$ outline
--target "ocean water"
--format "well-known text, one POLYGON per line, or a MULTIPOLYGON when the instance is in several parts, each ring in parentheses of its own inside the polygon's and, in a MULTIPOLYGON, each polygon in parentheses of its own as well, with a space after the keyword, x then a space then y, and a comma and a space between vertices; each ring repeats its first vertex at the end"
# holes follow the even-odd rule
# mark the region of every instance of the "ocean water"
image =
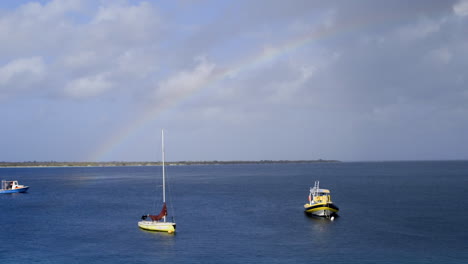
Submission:
POLYGON ((61 168, 0 168, 0 179, 17 180, 30 187, 28 194, 0 194, 0 263, 240 263, 468 263, 468 162, 464 161, 422 162, 359 162, 345 163, 173 166, 167 166, 169 188, 169 213, 174 213, 178 231, 175 235, 145 231, 138 228, 137 224, 142 214, 159 212, 161 199, 161 167, 61 168), (332 221, 308 216, 303 213, 303 204, 307 202, 308 192, 315 180, 320 180, 321 187, 332 190, 332 199, 340 208, 339 217, 332 221))

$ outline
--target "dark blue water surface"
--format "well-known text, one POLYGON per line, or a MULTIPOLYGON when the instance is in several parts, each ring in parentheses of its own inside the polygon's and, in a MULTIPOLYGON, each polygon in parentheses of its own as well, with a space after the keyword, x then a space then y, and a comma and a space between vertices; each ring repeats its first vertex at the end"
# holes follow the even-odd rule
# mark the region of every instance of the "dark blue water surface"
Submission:
POLYGON ((161 167, 55 168, 0 168, 0 179, 17 180, 31 188, 26 194, 0 194, 0 263, 252 263, 468 263, 468 161, 443 162, 385 162, 246 165, 190 166, 167 166, 170 189, 168 210, 175 213, 178 231, 175 235, 143 231, 136 226, 142 214, 159 212, 161 197, 161 167), (322 187, 331 189, 334 202, 340 207, 340 217, 332 221, 305 216, 302 205, 307 202, 308 190, 319 179, 322 187))

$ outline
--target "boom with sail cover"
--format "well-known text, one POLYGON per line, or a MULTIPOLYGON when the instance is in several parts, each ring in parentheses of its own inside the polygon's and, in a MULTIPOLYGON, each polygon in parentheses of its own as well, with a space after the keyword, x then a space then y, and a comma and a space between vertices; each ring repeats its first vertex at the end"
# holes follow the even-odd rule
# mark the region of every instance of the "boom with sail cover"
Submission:
POLYGON ((162 219, 166 216, 167 216, 167 211, 166 202, 165 204, 164 202, 163 207, 161 211, 158 215, 149 215, 150 218, 154 221, 158 221, 162 219))

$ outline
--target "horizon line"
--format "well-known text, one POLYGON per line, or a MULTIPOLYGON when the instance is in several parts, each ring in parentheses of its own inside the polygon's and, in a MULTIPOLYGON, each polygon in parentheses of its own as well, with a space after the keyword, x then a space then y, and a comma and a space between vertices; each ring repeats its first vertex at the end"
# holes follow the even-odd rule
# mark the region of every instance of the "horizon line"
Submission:
MULTIPOLYGON (((253 160, 184 160, 164 161, 167 163, 205 163, 210 162, 214 163, 245 162, 315 162, 319 161, 338 162, 416 162, 439 161, 468 161, 468 159, 408 159, 368 160, 348 160, 326 159, 263 159, 257 160, 251 159, 253 160)), ((45 161, 30 160, 26 161, 0 161, 0 164, 11 163, 160 163, 163 161, 143 161, 145 160, 137 161, 120 160, 106 161, 59 161, 53 160, 45 161)))

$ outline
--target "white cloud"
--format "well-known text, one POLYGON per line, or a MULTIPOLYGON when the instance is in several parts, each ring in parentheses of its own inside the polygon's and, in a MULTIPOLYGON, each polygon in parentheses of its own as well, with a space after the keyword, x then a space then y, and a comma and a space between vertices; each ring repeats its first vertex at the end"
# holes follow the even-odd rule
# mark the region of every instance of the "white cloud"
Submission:
POLYGON ((95 64, 99 57, 97 55, 94 51, 85 50, 87 51, 79 51, 73 54, 68 55, 64 56, 63 60, 64 62, 64 66, 71 68, 80 68, 88 66, 91 64, 95 64))
POLYGON ((101 74, 93 76, 88 76, 80 78, 73 80, 67 84, 64 91, 66 95, 75 98, 83 98, 94 97, 100 95, 104 93, 112 88, 112 83, 106 78, 106 74, 101 74))
MULTIPOLYGON (((347 133, 360 126, 354 121, 363 113, 370 113, 369 123, 388 122, 383 124, 399 123, 406 113, 410 121, 425 117, 410 106, 421 101, 440 107, 433 110, 455 107, 466 109, 466 40, 463 32, 468 12, 468 0, 455 2, 431 1, 427 4, 391 2, 383 5, 368 1, 347 2, 307 1, 290 2, 274 1, 237 1, 229 6, 215 1, 181 10, 180 3, 153 1, 31 0, 2 7, 0 21, 0 97, 4 96, 15 111, 27 111, 17 103, 34 101, 51 107, 46 113, 61 112, 83 120, 81 124, 89 124, 81 108, 91 112, 104 111, 110 116, 117 111, 145 115, 146 110, 172 109, 157 116, 158 120, 173 124, 195 124, 222 135, 231 129, 230 124, 252 127, 252 131, 263 132, 263 125, 298 127, 303 131, 313 130, 316 125, 325 122, 324 131, 338 131, 327 140, 350 137, 340 127, 342 123, 350 124, 347 133), (82 99, 76 107, 81 109, 72 109, 68 99, 82 99), (197 54, 206 54, 208 59, 189 60, 197 54), (406 97, 408 101, 394 103, 398 96, 406 97), (151 101, 151 106, 139 107, 144 100, 151 101), (171 121, 178 115, 184 122, 171 121)), ((120 121, 109 119, 109 123, 117 128, 124 123, 120 121)), ((252 132, 252 139, 263 139, 265 134, 252 132)), ((95 135, 104 135, 108 130, 95 128, 95 135)), ((28 118, 15 118, 9 127, 17 127, 15 123, 28 118)), ((362 129, 362 138, 369 136, 373 132, 362 129)), ((36 111, 37 107, 28 106, 30 111, 36 111)), ((1 109, 0 113, 12 112, 1 109)), ((76 128, 69 124, 70 131, 76 128)))
POLYGON ((80 1, 51 1, 45 4, 34 2, 27 3, 10 12, 0 15, 0 49, 10 56, 24 56, 24 54, 37 54, 48 53, 60 46, 63 46, 66 39, 72 39, 73 34, 70 22, 70 12, 78 11, 81 7, 80 1))
POLYGON ((159 18, 157 10, 151 4, 146 2, 142 2, 137 5, 132 5, 127 3, 117 2, 117 5, 112 1, 110 5, 100 7, 96 15, 92 20, 88 27, 90 40, 100 42, 104 41, 113 46, 118 46, 122 44, 133 44, 135 45, 148 44, 157 37, 161 26, 161 22, 159 18))
POLYGON ((166 80, 159 83, 158 88, 156 92, 156 100, 160 101, 171 100, 183 97, 194 92, 208 84, 214 74, 215 64, 210 62, 203 58, 200 59, 198 59, 198 64, 193 70, 189 71, 181 71, 170 77, 166 80))
POLYGON ((453 6, 453 10, 456 15, 461 16, 468 16, 468 0, 460 0, 453 6))
POLYGON ((97 14, 93 20, 93 23, 97 24, 101 23, 110 22, 115 22, 122 21, 122 19, 124 23, 134 23, 145 17, 152 17, 151 7, 149 3, 143 2, 136 6, 131 6, 117 2, 117 4, 112 4, 109 6, 101 6, 97 14))
POLYGON ((441 48, 433 50, 429 53, 429 58, 436 63, 438 63, 447 64, 451 62, 453 55, 448 48, 441 48))
POLYGON ((67 12, 80 10, 82 6, 82 1, 78 0, 54 0, 42 5, 37 2, 31 2, 26 4, 20 8, 20 13, 25 16, 30 17, 34 17, 40 20, 48 20, 65 15, 67 12))
POLYGON ((116 59, 116 63, 118 71, 126 76, 130 78, 133 76, 136 78, 143 78, 147 77, 152 72, 156 71, 158 67, 154 60, 154 56, 149 55, 147 49, 129 49, 124 52, 116 59))
POLYGON ((435 33, 439 32, 444 21, 443 19, 438 21, 427 19, 420 19, 417 23, 411 24, 399 29, 397 32, 397 36, 404 40, 411 41, 425 38, 435 33))
MULTIPOLYGON (((2 13, 0 17, 0 68, 0 86, 10 82, 15 87, 36 81, 46 81, 40 86, 35 84, 35 88, 43 88, 40 93, 51 95, 63 94, 64 88, 68 96, 84 98, 105 95, 110 83, 118 88, 128 88, 130 84, 140 87, 145 87, 153 81, 150 73, 157 71, 161 55, 159 50, 161 21, 154 4, 148 2, 118 1, 103 1, 99 2, 76 0, 54 0, 42 2, 32 1, 2 13), (30 71, 29 76, 22 77, 20 81, 13 81, 21 72, 30 71), (92 88, 84 88, 85 84, 92 88), (5 61, 10 63, 2 66, 5 61), (36 59, 23 59, 28 57, 36 59)), ((9 88, 9 93, 12 94, 19 89, 9 88)))
POLYGON ((304 89, 304 85, 312 78, 317 71, 317 68, 314 66, 302 66, 297 69, 293 69, 296 73, 293 79, 286 79, 282 81, 284 82, 275 83, 273 87, 274 90, 272 94, 268 96, 270 102, 283 104, 288 103, 292 103, 294 104, 298 102, 297 94, 296 94, 299 90, 304 89))
POLYGON ((0 67, 0 87, 2 86, 11 85, 16 86, 15 82, 28 83, 41 80, 44 76, 46 72, 46 67, 41 57, 32 57, 30 58, 22 58, 14 60, 8 63, 2 67, 0 67))

